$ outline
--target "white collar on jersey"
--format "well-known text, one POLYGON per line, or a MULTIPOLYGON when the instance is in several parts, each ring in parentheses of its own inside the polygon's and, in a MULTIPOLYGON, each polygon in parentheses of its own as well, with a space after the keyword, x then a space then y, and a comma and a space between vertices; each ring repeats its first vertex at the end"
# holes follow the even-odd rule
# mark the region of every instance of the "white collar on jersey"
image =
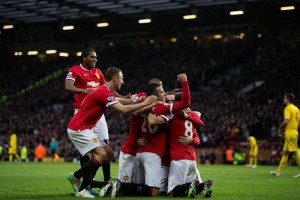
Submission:
POLYGON ((80 65, 83 70, 89 71, 91 71, 87 69, 82 66, 82 64, 80 64, 80 65))

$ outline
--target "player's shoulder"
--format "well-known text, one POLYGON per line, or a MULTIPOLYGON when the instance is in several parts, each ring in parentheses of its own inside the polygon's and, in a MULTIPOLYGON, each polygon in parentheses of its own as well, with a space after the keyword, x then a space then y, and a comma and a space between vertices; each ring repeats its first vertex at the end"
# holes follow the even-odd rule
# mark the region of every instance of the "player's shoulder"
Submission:
POLYGON ((168 103, 163 103, 159 104, 153 107, 155 108, 166 107, 168 107, 172 104, 168 103))
POLYGON ((80 65, 75 65, 70 67, 70 71, 72 68, 72 70, 76 69, 74 70, 82 69, 81 65, 79 64, 80 65))

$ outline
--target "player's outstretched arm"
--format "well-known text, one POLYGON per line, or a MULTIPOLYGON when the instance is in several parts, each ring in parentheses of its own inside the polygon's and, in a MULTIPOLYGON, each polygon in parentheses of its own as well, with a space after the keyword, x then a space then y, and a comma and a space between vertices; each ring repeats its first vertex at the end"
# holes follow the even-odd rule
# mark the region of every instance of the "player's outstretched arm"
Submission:
POLYGON ((164 119, 164 118, 160 116, 156 116, 155 114, 151 113, 150 112, 147 116, 147 120, 149 125, 154 125, 152 126, 157 125, 161 125, 166 123, 166 119, 164 119))
POLYGON ((142 102, 137 104, 127 105, 122 105, 121 103, 117 103, 110 106, 113 109, 117 111, 122 113, 123 114, 131 113, 135 111, 151 104, 155 101, 156 101, 157 97, 152 95, 148 97, 147 97, 145 101, 142 102))

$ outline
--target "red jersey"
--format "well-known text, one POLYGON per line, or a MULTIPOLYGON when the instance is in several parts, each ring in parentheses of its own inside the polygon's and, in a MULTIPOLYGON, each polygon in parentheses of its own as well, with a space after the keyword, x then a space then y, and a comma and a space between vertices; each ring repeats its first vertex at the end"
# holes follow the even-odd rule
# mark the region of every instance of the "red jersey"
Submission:
POLYGON ((137 152, 138 146, 137 141, 140 137, 141 133, 141 128, 144 121, 144 119, 140 116, 131 115, 130 124, 130 131, 128 136, 126 140, 121 149, 122 152, 128 154, 135 156, 137 152))
POLYGON ((196 131, 195 126, 202 126, 203 122, 198 118, 198 115, 192 112, 189 114, 187 119, 183 119, 180 117, 178 112, 174 114, 174 118, 170 121, 169 125, 170 133, 169 131, 170 152, 171 156, 171 160, 196 160, 195 150, 194 149, 194 145, 198 145, 200 142, 200 140, 198 136, 196 131), (188 145, 182 144, 178 141, 179 137, 184 136, 190 136, 193 135, 193 143, 188 145))
MULTIPOLYGON (((84 89, 91 88, 95 88, 100 85, 105 84, 105 80, 103 75, 101 71, 97 68, 94 67, 90 70, 83 68, 81 64, 80 65, 74 66, 70 68, 66 77, 66 79, 70 79, 74 81, 74 85, 75 87, 84 89)), ((83 100, 87 95, 88 94, 82 93, 75 93, 74 96, 74 105, 73 103, 74 108, 80 109, 79 108, 83 100)))
MULTIPOLYGON (((130 129, 129 134, 124 143, 122 147, 121 146, 121 151, 126 154, 129 154, 135 156, 137 152, 138 146, 137 141, 140 137, 141 133, 141 128, 143 124, 144 120, 141 116, 131 115, 130 124, 130 129)), ((145 96, 147 95, 143 92, 136 94, 136 100, 140 102, 143 96, 145 96)))
POLYGON ((79 110, 73 117, 68 125, 68 128, 73 130, 76 131, 80 130, 91 129, 95 126, 97 122, 108 108, 110 106, 114 104, 119 103, 118 102, 115 97, 114 92, 110 91, 107 85, 105 84, 100 86, 96 89, 90 92, 86 97, 81 106, 79 110))
POLYGON ((183 81, 182 83, 181 81, 182 87, 182 97, 180 101, 178 102, 170 103, 158 104, 157 106, 153 107, 152 112, 158 116, 161 115, 173 114, 172 113, 186 108, 190 106, 191 102, 190 92, 189 88, 188 83, 187 81, 183 81))
MULTIPOLYGON (((166 136, 167 127, 165 125, 153 126, 149 125, 147 121, 147 116, 143 116, 144 122, 143 120, 142 128, 141 137, 145 137, 147 141, 147 144, 144 146, 140 146, 138 147, 138 151, 139 153, 144 152, 148 152, 155 153, 160 155, 164 154, 165 150, 166 136)), ((168 122, 172 117, 172 115, 159 115, 162 117, 168 122)))

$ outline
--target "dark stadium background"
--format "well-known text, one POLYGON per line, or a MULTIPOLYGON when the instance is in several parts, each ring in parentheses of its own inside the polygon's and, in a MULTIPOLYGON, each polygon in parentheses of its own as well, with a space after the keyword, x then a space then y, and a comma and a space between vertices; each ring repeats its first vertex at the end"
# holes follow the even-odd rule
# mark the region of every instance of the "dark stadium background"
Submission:
MULTIPOLYGON (((222 156, 229 144, 236 150, 247 151, 247 135, 253 135, 258 139, 260 148, 259 163, 264 164, 278 164, 282 142, 277 136, 277 129, 282 119, 283 105, 282 100, 285 93, 292 92, 296 95, 296 105, 299 105, 300 92, 299 69, 300 60, 299 37, 300 19, 299 0, 272 0, 268 1, 252 0, 193 0, 189 1, 177 0, 155 0, 151 1, 121 0, 110 1, 104 0, 64 0, 60 1, 48 0, 0 1, 0 77, 1 99, 0 108, 0 144, 4 149, 2 159, 6 161, 9 138, 8 131, 12 130, 17 134, 19 147, 26 145, 29 150, 29 159, 33 161, 33 150, 41 139, 44 146, 49 146, 52 137, 56 137, 59 143, 59 155, 68 162, 78 157, 78 153, 67 136, 66 127, 73 114, 72 95, 64 91, 64 78, 69 67, 80 62, 80 58, 76 54, 86 47, 94 48, 98 56, 97 66, 104 72, 109 66, 120 67, 124 71, 125 83, 120 94, 134 93, 144 89, 147 81, 154 76, 163 80, 166 92, 176 87, 176 74, 183 72, 187 73, 192 93, 192 109, 201 111, 205 126, 197 131, 202 142, 197 150, 197 155, 202 151, 210 152, 214 151, 217 157, 217 163, 223 163, 222 156), (139 24, 138 19, 151 18, 151 23, 139 24), (183 15, 197 15, 196 19, 184 20, 183 15), (108 21, 109 26, 100 28, 95 24, 108 21), (283 6, 294 6, 294 10, 280 11, 283 6), (65 25, 74 25, 74 30, 61 30, 65 25), (230 15, 230 11, 243 11, 244 15, 230 15), (46 54, 46 50, 56 50, 55 54, 46 54), (27 55, 29 51, 38 51, 37 55, 27 55), (67 57, 59 56, 60 52, 68 53, 67 57), (10 29, 5 25, 14 25, 10 29)), ((129 117, 109 112, 106 115, 110 132, 111 146, 117 154, 128 132, 129 124, 129 117)))

